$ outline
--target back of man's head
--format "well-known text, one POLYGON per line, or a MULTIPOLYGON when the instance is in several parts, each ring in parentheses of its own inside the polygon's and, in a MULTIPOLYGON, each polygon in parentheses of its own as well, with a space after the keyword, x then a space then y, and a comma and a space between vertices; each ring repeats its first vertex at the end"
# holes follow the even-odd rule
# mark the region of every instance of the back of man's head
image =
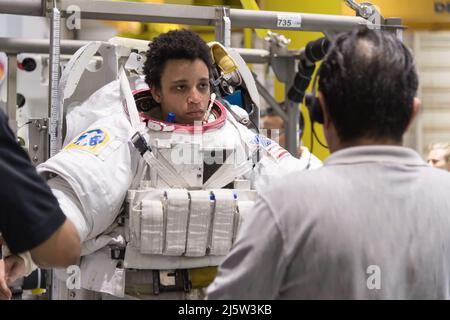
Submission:
POLYGON ((348 142, 361 138, 367 138, 377 140, 389 140, 400 141, 410 122, 413 109, 413 102, 418 86, 418 78, 412 55, 408 48, 392 34, 375 30, 359 29, 338 36, 323 62, 319 72, 319 89, 322 93, 328 106, 330 118, 342 142, 348 142))

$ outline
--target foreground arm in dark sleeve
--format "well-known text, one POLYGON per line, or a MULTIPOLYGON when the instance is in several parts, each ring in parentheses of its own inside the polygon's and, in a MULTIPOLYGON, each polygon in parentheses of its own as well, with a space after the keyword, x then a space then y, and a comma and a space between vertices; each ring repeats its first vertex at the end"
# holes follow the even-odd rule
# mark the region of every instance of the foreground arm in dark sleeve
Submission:
POLYGON ((30 250, 33 260, 39 265, 45 267, 62 267, 76 263, 80 252, 80 243, 78 234, 75 228, 62 212, 57 201, 49 188, 33 167, 25 151, 18 145, 12 132, 8 126, 5 114, 0 111, 0 203, 1 207, 0 216, 0 231, 5 241, 13 253, 19 253, 30 250))

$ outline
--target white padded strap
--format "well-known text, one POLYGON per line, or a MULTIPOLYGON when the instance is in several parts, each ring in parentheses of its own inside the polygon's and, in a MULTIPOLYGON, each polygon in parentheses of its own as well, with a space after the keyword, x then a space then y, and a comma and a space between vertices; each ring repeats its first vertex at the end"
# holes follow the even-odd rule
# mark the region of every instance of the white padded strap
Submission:
POLYGON ((212 233, 210 249, 210 255, 226 255, 231 248, 234 225, 234 215, 236 211, 236 203, 237 201, 232 190, 223 189, 213 191, 215 198, 215 208, 212 229, 212 233))
POLYGON ((160 157, 156 158, 153 152, 149 150, 142 155, 143 158, 150 167, 155 170, 161 178, 165 182, 171 187, 188 188, 189 185, 182 176, 181 174, 178 174, 171 164, 161 155, 160 157))
POLYGON ((121 94, 123 98, 124 98, 126 102, 126 106, 132 127, 137 131, 142 134, 144 133, 145 129, 145 124, 141 121, 131 89, 127 78, 125 72, 123 68, 121 68, 119 77, 121 94))
POLYGON ((186 238, 186 234, 189 210, 189 199, 187 190, 183 189, 175 189, 171 190, 166 190, 166 235, 164 253, 166 255, 172 255, 177 256, 181 255, 185 252, 186 238))
POLYGON ((190 214, 188 226, 188 232, 186 248, 186 256, 204 256, 206 253, 209 230, 211 221, 212 201, 210 198, 210 192, 206 191, 190 191, 191 204, 190 209, 190 214))
POLYGON ((161 201, 157 200, 143 200, 142 203, 141 231, 141 253, 146 254, 162 254, 163 250, 164 240, 164 216, 163 209, 161 201))

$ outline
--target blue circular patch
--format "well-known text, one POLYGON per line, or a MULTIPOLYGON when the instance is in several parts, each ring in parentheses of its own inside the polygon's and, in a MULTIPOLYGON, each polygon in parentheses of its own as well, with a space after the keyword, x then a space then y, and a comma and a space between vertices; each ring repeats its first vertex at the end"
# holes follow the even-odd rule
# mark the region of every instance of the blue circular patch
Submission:
POLYGON ((77 138, 79 139, 72 143, 78 146, 91 147, 95 147, 95 146, 104 142, 107 136, 105 132, 103 130, 99 129, 95 129, 88 131, 83 134, 77 138))

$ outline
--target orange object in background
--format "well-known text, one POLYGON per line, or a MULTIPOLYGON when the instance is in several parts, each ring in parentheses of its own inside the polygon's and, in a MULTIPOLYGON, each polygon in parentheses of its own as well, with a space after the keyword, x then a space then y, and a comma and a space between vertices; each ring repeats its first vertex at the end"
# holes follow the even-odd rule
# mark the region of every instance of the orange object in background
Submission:
MULTIPOLYGON (((0 60, 0 83, 4 80, 6 73, 6 71, 5 62, 0 60)), ((0 58, 1 60, 1 56, 0 58)))

